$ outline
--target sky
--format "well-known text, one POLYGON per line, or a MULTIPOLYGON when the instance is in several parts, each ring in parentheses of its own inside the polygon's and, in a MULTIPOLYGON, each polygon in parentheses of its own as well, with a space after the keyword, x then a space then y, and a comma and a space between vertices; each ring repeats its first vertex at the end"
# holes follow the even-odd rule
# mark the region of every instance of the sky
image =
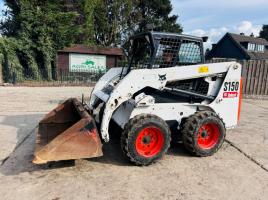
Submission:
POLYGON ((0 7, 2 11, 4 7, 4 5, 3 0, 0 0, 0 7))
POLYGON ((227 32, 238 33, 242 32, 249 36, 252 32, 257 37, 260 31, 263 24, 268 24, 268 0, 171 0, 173 8, 172 14, 179 15, 178 21, 183 27, 184 33, 197 36, 208 36, 209 38, 208 42, 205 45, 206 48, 210 48, 212 43, 216 43, 227 32))
MULTIPOLYGON (((205 44, 205 48, 210 47, 212 43, 216 43, 226 32, 238 33, 242 32, 249 36, 252 32, 257 37, 263 24, 268 24, 268 0, 171 0, 173 8, 172 14, 179 15, 178 21, 183 27, 184 33, 197 36, 208 36, 209 38, 208 42, 205 44)), ((0 10, 3 10, 4 8, 3 0, 0 0, 0 10)), ((0 13, 0 18, 2 17, 2 13, 0 13)))
POLYGON ((5 8, 3 0, 0 0, 0 19, 4 18, 3 17, 3 10, 5 10, 5 8))

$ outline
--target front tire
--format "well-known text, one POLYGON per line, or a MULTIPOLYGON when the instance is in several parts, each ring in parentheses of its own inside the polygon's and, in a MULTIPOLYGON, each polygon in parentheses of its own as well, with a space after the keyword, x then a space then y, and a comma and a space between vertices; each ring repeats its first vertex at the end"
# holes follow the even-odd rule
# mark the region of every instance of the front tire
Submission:
POLYGON ((148 165, 157 160, 161 158, 167 151, 170 145, 171 137, 170 129, 165 121, 158 117, 154 115, 145 114, 143 115, 139 115, 130 120, 128 124, 126 125, 121 137, 121 147, 124 153, 128 160, 137 165, 148 165))
POLYGON ((191 153, 197 156, 208 156, 212 155, 219 150, 223 143, 225 138, 226 130, 224 125, 222 121, 214 112, 208 111, 201 111, 194 114, 187 118, 182 127, 182 137, 185 148, 191 153))

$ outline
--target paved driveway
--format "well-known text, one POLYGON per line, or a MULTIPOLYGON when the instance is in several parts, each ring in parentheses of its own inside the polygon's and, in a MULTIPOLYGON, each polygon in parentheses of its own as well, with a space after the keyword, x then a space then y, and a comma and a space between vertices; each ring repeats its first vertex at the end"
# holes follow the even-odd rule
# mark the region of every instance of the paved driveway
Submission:
POLYGON ((159 162, 147 167, 132 166, 122 157, 118 140, 104 145, 104 156, 100 158, 79 160, 72 162, 60 162, 50 165, 36 166, 31 163, 35 140, 34 129, 43 115, 64 99, 71 97, 80 97, 82 93, 89 94, 89 88, 83 87, 0 87, 0 189, 1 199, 46 199, 50 200, 69 199, 197 199, 268 199, 268 101, 252 100, 244 100, 242 110, 241 122, 238 128, 227 132, 227 140, 220 151, 211 157, 199 158, 190 156, 181 145, 172 146, 167 155, 159 162))

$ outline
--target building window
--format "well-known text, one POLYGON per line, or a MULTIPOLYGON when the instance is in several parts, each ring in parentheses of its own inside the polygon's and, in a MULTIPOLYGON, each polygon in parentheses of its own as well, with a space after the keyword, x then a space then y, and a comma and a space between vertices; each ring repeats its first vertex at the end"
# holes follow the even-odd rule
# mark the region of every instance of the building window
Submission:
POLYGON ((263 52, 264 52, 265 46, 264 45, 260 45, 251 43, 248 43, 248 51, 263 52))
POLYGON ((248 51, 254 51, 255 49, 255 44, 249 43, 248 44, 248 51))
POLYGON ((264 52, 264 45, 256 45, 257 47, 257 51, 260 52, 264 52))

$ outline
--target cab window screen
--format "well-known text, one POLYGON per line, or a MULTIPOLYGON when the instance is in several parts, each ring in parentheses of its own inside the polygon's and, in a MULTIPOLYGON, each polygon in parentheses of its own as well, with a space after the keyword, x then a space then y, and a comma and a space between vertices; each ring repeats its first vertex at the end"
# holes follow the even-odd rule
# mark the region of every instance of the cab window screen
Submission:
POLYGON ((134 69, 138 69, 147 68, 149 67, 149 63, 151 55, 151 50, 150 43, 144 38, 138 38, 140 39, 136 39, 134 43, 132 52, 133 56, 132 62, 131 64, 131 68, 134 69))
POLYGON ((201 51, 200 46, 199 44, 195 42, 191 42, 183 41, 180 46, 179 52, 178 59, 177 63, 180 65, 187 64, 191 64, 200 63, 201 61, 201 51))
POLYGON ((177 36, 176 38, 163 38, 160 40, 158 45, 157 48, 155 60, 153 67, 154 68, 162 68, 173 67, 175 63, 176 65, 176 60, 178 55, 178 51, 180 44, 181 41, 180 40, 177 36))

